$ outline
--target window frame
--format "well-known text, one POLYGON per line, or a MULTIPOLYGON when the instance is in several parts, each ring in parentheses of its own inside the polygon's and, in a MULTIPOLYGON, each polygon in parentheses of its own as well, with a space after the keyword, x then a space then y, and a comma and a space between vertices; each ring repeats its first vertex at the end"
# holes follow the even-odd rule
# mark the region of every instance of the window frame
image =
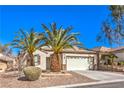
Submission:
POLYGON ((35 66, 41 65, 40 64, 40 56, 41 55, 38 54, 34 55, 34 62, 35 66), (36 60, 35 62, 35 58, 36 56, 36 60))

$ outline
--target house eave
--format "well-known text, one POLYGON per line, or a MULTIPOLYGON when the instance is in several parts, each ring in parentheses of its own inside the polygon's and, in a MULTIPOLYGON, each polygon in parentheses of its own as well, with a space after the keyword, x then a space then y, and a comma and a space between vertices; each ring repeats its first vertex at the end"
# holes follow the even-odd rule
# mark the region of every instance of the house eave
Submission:
MULTIPOLYGON (((60 52, 62 53, 68 53, 81 54, 96 54, 96 52, 92 51, 88 52, 82 51, 65 51, 67 50, 60 52)), ((53 52, 53 50, 49 49, 43 49, 44 51, 53 52)))

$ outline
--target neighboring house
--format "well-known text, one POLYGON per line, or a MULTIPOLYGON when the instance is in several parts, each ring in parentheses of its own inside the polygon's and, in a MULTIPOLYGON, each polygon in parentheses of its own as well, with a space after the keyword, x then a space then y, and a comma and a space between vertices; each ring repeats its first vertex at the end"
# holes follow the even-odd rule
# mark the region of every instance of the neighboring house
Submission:
MULTIPOLYGON (((116 62, 124 61, 124 47, 113 48, 109 48, 105 47, 101 46, 103 47, 97 47, 92 49, 93 51, 97 51, 96 52, 99 56, 99 61, 97 62, 101 62, 100 59, 101 59, 101 55, 112 53, 118 57, 118 58, 113 60, 116 62)), ((105 59, 104 61, 106 61, 105 59)))
MULTIPOLYGON (((75 45, 74 48, 75 49, 64 49, 61 54, 61 59, 62 57, 61 62, 62 70, 84 70, 93 69, 97 69, 96 66, 97 62, 96 58, 97 60, 96 52, 94 52, 94 51, 81 48, 76 47, 75 45)), ((37 50, 34 54, 34 59, 35 65, 41 67, 43 71, 44 70, 50 70, 50 56, 53 52, 50 48, 46 47, 42 47, 41 51, 39 50, 37 50)))
POLYGON ((0 72, 2 72, 8 69, 9 69, 10 66, 14 66, 12 65, 15 64, 15 59, 4 55, 0 53, 0 72))

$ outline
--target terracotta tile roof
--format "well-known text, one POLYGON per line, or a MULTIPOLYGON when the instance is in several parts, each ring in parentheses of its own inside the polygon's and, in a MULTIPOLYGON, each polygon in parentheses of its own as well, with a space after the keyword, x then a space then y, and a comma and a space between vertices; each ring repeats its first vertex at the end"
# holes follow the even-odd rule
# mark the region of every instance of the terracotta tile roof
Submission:
MULTIPOLYGON (((73 46, 74 49, 70 48, 64 49, 63 52, 67 52, 80 53, 97 53, 95 51, 83 48, 80 48, 76 46, 73 46)), ((40 49, 48 51, 52 51, 52 49, 48 47, 43 47, 40 49)))
POLYGON ((124 47, 119 47, 118 48, 114 48, 113 47, 112 52, 120 51, 124 50, 124 47))
POLYGON ((92 49, 92 50, 102 52, 115 52, 124 50, 124 47, 113 48, 109 48, 105 47, 101 46, 103 47, 97 47, 92 49))
POLYGON ((113 50, 110 48, 106 48, 108 47, 100 46, 102 47, 97 47, 92 49, 92 50, 100 52, 109 52, 113 50))

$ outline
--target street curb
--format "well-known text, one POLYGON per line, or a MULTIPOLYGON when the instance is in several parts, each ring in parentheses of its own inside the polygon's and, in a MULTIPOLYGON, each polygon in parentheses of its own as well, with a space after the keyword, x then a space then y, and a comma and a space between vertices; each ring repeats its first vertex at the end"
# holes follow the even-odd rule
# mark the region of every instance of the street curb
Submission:
POLYGON ((114 83, 124 81, 124 79, 118 79, 114 80, 106 80, 94 82, 86 83, 73 84, 67 85, 63 85, 59 86, 47 87, 50 88, 70 88, 82 86, 87 86, 94 85, 101 84, 114 83))

